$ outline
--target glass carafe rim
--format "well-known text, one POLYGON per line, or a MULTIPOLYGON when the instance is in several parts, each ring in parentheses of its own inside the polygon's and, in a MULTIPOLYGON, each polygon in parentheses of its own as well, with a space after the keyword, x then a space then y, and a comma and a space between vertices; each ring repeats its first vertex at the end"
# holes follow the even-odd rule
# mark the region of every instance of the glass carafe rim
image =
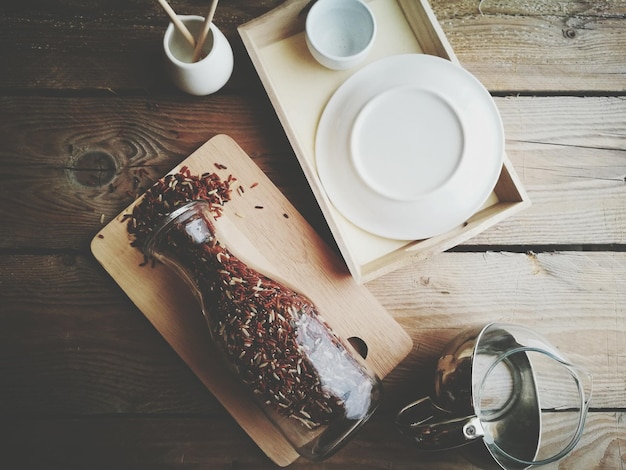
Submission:
MULTIPOLYGON (((162 233, 166 230, 177 220, 191 209, 200 206, 206 208, 210 208, 211 206, 210 202, 202 199, 196 199, 188 201, 163 217, 163 220, 159 221, 155 228, 146 239, 142 248, 145 253, 149 254, 153 252, 156 241, 162 233)), ((190 216, 194 214, 189 214, 190 216)))

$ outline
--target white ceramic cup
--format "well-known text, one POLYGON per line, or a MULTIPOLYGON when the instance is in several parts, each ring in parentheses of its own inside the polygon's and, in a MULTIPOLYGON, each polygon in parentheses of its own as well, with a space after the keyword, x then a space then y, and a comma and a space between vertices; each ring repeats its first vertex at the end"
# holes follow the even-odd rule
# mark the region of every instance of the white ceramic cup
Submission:
MULTIPOLYGON (((191 46, 174 26, 171 22, 165 33, 163 43, 165 58, 165 66, 168 77, 177 88, 191 95, 202 96, 214 93, 223 87, 227 82, 232 74, 234 61, 232 49, 227 39, 221 31, 212 23, 203 48, 204 57, 193 64, 192 59, 194 51, 191 46)), ((187 27, 194 37, 198 37, 204 22, 204 18, 200 16, 181 16, 180 19, 187 27)))
POLYGON ((336 70, 342 70, 354 67, 366 57, 371 49, 376 35, 376 23, 374 15, 367 5, 362 0, 317 0, 308 12, 305 25, 305 36, 308 49, 316 60, 325 67, 336 70))

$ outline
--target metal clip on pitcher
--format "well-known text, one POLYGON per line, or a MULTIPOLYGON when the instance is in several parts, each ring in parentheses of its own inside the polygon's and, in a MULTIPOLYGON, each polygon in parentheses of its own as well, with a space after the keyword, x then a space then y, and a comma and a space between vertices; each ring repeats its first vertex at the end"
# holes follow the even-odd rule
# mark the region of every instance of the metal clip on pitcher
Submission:
POLYGON ((422 450, 444 450, 482 441, 489 453, 489 463, 496 463, 504 469, 519 469, 551 463, 561 459, 575 447, 581 436, 590 402, 592 379, 589 373, 571 364, 547 341, 529 329, 516 325, 492 323, 484 327, 467 330, 455 338, 445 349, 438 362, 433 396, 423 398, 408 405, 399 412, 396 423, 401 432, 408 437, 422 450))

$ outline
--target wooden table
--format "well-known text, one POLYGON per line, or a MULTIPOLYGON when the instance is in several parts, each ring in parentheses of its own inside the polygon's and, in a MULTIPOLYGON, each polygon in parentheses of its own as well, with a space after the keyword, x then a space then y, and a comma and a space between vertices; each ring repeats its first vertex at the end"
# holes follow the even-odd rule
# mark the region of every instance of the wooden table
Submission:
MULTIPOLYGON (((200 98, 183 95, 165 82, 160 61, 161 39, 168 21, 156 2, 38 1, 5 2, 0 8, 0 154, 1 163, 0 208, 0 468, 275 468, 272 464, 192 373, 95 260, 88 247, 95 234, 157 178, 218 133, 231 135, 323 236, 333 241, 272 107, 236 31, 237 26, 277 6, 281 1, 222 0, 215 19, 234 46, 236 66, 232 80, 216 95, 200 98)), ((595 386, 591 410, 581 442, 559 467, 570 469, 618 469, 626 465, 626 99, 626 2, 622 0, 554 1, 432 1, 432 7, 459 59, 492 93, 503 117, 508 154, 533 202, 532 207, 452 250, 371 281, 367 286, 411 336, 417 346, 385 380, 386 397, 380 409, 349 445, 321 465, 298 459, 292 468, 404 468, 419 469, 468 468, 469 464, 458 452, 422 455, 398 437, 391 420, 399 407, 428 392, 435 362, 444 345, 469 324, 503 321, 527 325, 546 336, 573 361, 594 373, 595 386)), ((173 1, 177 13, 204 14, 209 2, 173 1)))

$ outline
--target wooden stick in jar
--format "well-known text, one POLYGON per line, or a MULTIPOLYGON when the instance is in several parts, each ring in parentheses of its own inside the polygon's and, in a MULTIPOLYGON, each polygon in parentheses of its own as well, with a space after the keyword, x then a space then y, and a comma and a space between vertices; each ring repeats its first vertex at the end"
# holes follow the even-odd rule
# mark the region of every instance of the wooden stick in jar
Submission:
POLYGON ((166 0, 157 0, 169 17, 172 22, 179 32, 187 41, 191 46, 194 50, 196 46, 196 41, 191 33, 181 20, 178 17, 175 12, 167 2, 166 0))
POLYGON ((207 37, 217 6, 219 0, 211 0, 209 11, 205 19, 202 30, 198 38, 195 48, 193 57, 192 62, 197 62, 201 56, 202 48, 207 37))

